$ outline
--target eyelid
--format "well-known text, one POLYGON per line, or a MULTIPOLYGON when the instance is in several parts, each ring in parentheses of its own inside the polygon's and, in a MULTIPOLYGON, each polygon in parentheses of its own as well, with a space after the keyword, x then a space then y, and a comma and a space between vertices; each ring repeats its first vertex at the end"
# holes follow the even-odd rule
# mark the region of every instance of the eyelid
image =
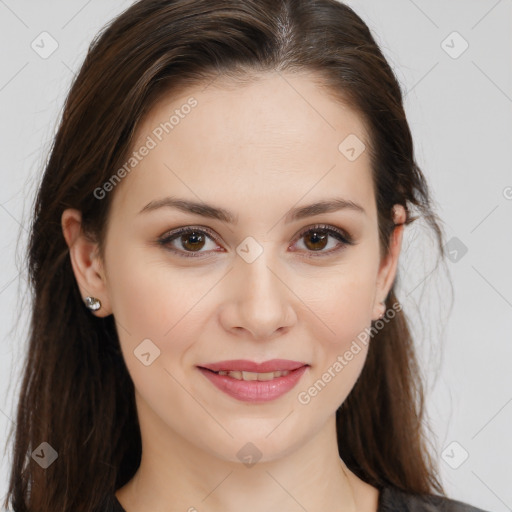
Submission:
MULTIPOLYGON (((313 224, 303 228, 294 236, 292 246, 307 233, 316 229, 327 232, 330 236, 336 238, 342 246, 326 251, 292 251, 295 252, 301 252, 305 253, 305 257, 311 257, 316 258, 324 256, 328 256, 339 252, 347 246, 355 245, 355 242, 350 234, 345 230, 329 224, 313 224)), ((168 247, 168 244, 176 239, 180 234, 197 231, 198 232, 203 232, 211 238, 214 242, 218 244, 218 235, 212 230, 206 226, 194 225, 189 225, 167 231, 157 239, 157 243, 180 257, 205 258, 211 255, 211 251, 202 252, 184 251, 168 247)))
POLYGON ((327 232, 330 236, 336 238, 341 246, 339 245, 333 249, 326 251, 302 251, 305 258, 313 258, 318 259, 323 257, 327 257, 338 254, 348 246, 351 246, 356 244, 351 235, 345 230, 329 224, 314 224, 304 228, 294 237, 294 241, 298 241, 307 233, 315 230, 316 229, 327 232))
POLYGON ((316 229, 323 230, 327 232, 334 232, 344 239, 345 243, 350 244, 354 243, 352 238, 350 234, 344 230, 335 226, 327 224, 314 224, 304 228, 296 235, 294 239, 298 239, 308 232, 312 231, 316 229))
POLYGON ((204 258, 209 256, 210 254, 206 252, 200 252, 184 251, 169 247, 170 242, 176 239, 181 233, 196 232, 203 232, 211 238, 216 243, 218 243, 218 236, 209 228, 205 226, 193 225, 190 225, 170 230, 166 232, 158 238, 157 243, 159 244, 171 252, 185 258, 189 257, 196 258, 204 258))

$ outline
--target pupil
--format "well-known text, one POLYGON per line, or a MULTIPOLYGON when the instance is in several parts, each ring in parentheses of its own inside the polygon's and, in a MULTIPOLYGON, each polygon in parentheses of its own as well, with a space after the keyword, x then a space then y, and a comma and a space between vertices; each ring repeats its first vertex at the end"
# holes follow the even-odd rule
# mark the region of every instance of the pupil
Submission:
POLYGON ((307 240, 306 245, 309 248, 315 250, 323 249, 326 245, 326 243, 327 235, 322 235, 317 232, 318 231, 314 231, 305 239, 307 240), (320 243, 320 247, 317 246, 318 243, 320 243), (308 243, 311 239, 312 243, 308 243))
POLYGON ((185 248, 197 249, 201 249, 204 245, 204 238, 202 234, 194 232, 183 235, 181 238, 182 243, 185 248), (190 239, 193 241, 189 244, 190 239))

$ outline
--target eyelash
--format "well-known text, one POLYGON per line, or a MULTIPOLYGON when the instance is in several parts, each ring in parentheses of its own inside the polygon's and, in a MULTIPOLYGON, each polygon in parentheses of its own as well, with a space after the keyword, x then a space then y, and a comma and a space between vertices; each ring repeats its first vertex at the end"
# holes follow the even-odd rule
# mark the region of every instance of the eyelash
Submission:
MULTIPOLYGON (((210 229, 203 227, 188 226, 167 233, 157 240, 159 244, 168 250, 176 254, 180 257, 189 258, 204 258, 205 252, 195 252, 178 250, 169 246, 169 244, 181 235, 185 233, 196 233, 208 235, 211 240, 217 243, 216 237, 210 229)), ((333 226, 319 224, 306 228, 297 235, 297 241, 310 232, 317 230, 323 231, 340 241, 341 245, 334 249, 325 252, 317 251, 305 251, 310 253, 306 258, 314 258, 328 256, 343 250, 347 246, 354 245, 352 238, 345 232, 333 226)))

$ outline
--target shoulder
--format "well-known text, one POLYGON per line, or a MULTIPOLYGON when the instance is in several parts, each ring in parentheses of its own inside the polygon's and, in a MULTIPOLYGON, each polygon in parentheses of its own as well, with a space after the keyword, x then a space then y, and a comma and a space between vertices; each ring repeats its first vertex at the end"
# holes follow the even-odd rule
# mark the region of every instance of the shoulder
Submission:
POLYGON ((378 512, 469 512, 487 512, 465 503, 445 497, 433 495, 421 495, 408 493, 392 487, 386 487, 380 492, 378 512))

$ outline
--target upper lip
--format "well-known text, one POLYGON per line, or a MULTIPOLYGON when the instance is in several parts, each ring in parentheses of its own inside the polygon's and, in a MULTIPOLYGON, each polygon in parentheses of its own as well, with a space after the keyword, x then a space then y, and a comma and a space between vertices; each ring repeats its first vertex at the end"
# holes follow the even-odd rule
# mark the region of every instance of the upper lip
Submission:
POLYGON ((291 360, 279 359, 273 359, 259 363, 248 360, 228 360, 199 365, 199 367, 208 369, 216 372, 221 371, 243 371, 261 373, 281 371, 291 371, 307 365, 306 363, 291 360))

